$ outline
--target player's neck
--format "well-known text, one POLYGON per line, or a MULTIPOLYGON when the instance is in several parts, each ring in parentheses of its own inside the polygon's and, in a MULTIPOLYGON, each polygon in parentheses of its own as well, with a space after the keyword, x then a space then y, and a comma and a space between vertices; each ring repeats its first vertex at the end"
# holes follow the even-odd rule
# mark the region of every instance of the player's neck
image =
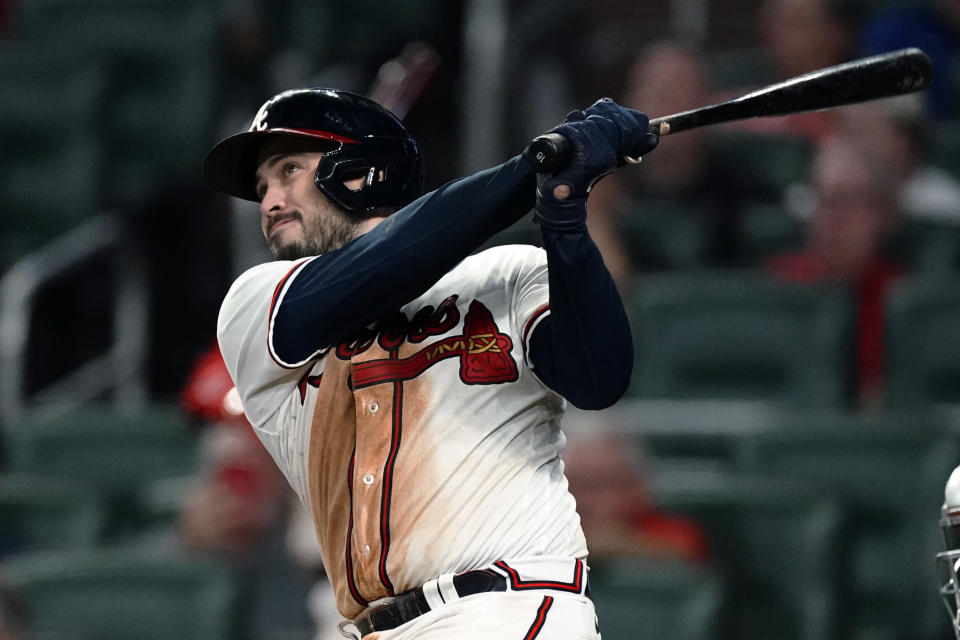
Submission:
POLYGON ((386 216, 374 216, 364 220, 358 224, 356 229, 357 233, 355 237, 359 237, 365 234, 371 230, 381 222, 386 219, 386 216))

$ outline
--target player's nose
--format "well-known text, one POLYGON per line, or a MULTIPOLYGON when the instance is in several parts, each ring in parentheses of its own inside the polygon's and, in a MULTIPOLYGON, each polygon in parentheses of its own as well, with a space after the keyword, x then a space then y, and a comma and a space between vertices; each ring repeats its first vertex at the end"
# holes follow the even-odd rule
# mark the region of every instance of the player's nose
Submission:
POLYGON ((274 187, 268 186, 260 202, 259 206, 262 216, 268 217, 284 210, 286 206, 286 195, 283 189, 274 187))

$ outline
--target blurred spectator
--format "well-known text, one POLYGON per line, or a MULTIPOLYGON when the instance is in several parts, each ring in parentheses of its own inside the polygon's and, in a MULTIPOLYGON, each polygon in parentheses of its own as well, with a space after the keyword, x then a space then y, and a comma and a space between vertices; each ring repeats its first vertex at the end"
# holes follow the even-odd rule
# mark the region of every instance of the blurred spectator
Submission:
POLYGON ((836 282, 848 286, 855 297, 857 314, 856 329, 856 362, 858 402, 863 408, 876 407, 881 398, 884 375, 883 310, 886 295, 891 285, 905 274, 886 254, 886 244, 898 220, 897 185, 892 169, 881 156, 872 155, 851 138, 837 137, 821 145, 812 168, 812 185, 816 200, 815 208, 807 220, 805 246, 801 251, 774 256, 768 265, 774 274, 786 280, 800 282, 836 282))
POLYGON ((926 120, 922 100, 916 93, 893 98, 852 105, 838 110, 842 130, 852 138, 858 140, 868 154, 882 159, 892 170, 898 186, 900 207, 904 216, 950 223, 960 223, 960 182, 943 168, 928 163, 926 120))
POLYGON ((907 47, 919 47, 930 56, 934 68, 926 106, 928 114, 936 118, 957 118, 960 114, 960 98, 957 94, 960 57, 960 0, 930 0, 926 2, 903 3, 866 21, 860 35, 860 46, 865 54, 876 54, 907 47))
MULTIPOLYGON (((761 50, 769 75, 764 78, 758 78, 755 86, 731 89, 731 95, 722 96, 728 98, 771 83, 778 82, 809 72, 851 60, 859 56, 856 42, 861 19, 854 0, 764 0, 758 16, 758 27, 761 50)), ((835 112, 830 110, 771 118, 758 118, 737 122, 730 128, 759 133, 794 135, 817 141, 833 135, 836 129, 835 112)))
POLYGON ((710 557, 705 534, 698 524, 687 518, 660 512, 648 494, 643 466, 638 458, 636 445, 616 436, 591 434, 572 438, 564 456, 565 472, 571 493, 575 497, 591 560, 600 563, 612 561, 625 556, 639 556, 680 559, 704 564, 710 557))
POLYGON ((180 514, 179 528, 184 543, 189 549, 222 554, 237 562, 249 560, 250 554, 256 553, 283 510, 285 498, 283 481, 274 471, 275 467, 253 434, 239 425, 223 423, 209 426, 203 442, 205 474, 187 497, 180 514))
MULTIPOLYGON (((738 258, 735 237, 736 215, 746 201, 778 199, 779 194, 761 192, 746 174, 723 159, 707 128, 697 128, 664 138, 656 150, 637 168, 626 168, 602 180, 592 192, 588 205, 590 230, 618 284, 627 286, 632 275, 640 271, 673 267, 660 256, 642 254, 642 250, 631 246, 629 237, 624 231, 628 216, 673 215, 677 209, 688 211, 709 241, 703 257, 706 265, 723 266, 734 264, 738 258), (670 203, 669 213, 657 212, 657 203, 670 203)), ((630 70, 621 100, 625 105, 653 115, 665 115, 708 104, 708 90, 703 55, 695 48, 677 41, 659 41, 649 45, 640 52, 630 70)))
MULTIPOLYGON (((297 501, 290 515, 286 535, 286 543, 288 550, 299 566, 303 567, 318 575, 323 573, 322 559, 317 541, 313 517, 302 503, 297 501)), ((307 608, 314 626, 313 640, 343 640, 343 635, 339 632, 338 623, 343 619, 337 608, 335 594, 329 581, 322 577, 315 581, 307 596, 307 608)))
POLYGON ((0 585, 0 640, 31 640, 29 613, 26 604, 13 588, 6 585, 0 585))
POLYGON ((784 79, 842 62, 856 57, 856 39, 859 17, 854 4, 849 0, 765 0, 759 13, 761 43, 770 64, 773 80, 784 79))
POLYGON ((248 609, 251 640, 275 634, 313 629, 307 607, 307 595, 316 577, 314 567, 300 565, 287 546, 288 520, 297 509, 297 499, 246 419, 218 347, 215 343, 195 364, 180 397, 181 406, 199 422, 204 431, 201 443, 201 468, 182 502, 177 525, 178 540, 184 552, 208 554, 222 558, 235 567, 244 580, 251 600, 248 609))

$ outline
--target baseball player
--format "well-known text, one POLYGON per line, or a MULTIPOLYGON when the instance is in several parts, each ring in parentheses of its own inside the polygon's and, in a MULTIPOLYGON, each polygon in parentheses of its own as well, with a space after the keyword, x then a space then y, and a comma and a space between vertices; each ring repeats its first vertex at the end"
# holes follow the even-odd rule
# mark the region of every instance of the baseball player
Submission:
POLYGON ((210 151, 203 166, 207 180, 226 193, 260 203, 262 231, 277 260, 248 270, 232 284, 217 321, 219 345, 253 427, 312 515, 325 569, 333 585, 344 632, 366 640, 449 639, 595 639, 600 637, 587 583, 587 551, 560 457, 565 442, 559 423, 567 400, 580 408, 603 408, 617 401, 628 385, 632 362, 631 334, 622 302, 585 225, 587 194, 594 182, 620 165, 619 158, 644 154, 657 144, 644 115, 603 99, 553 129, 570 140, 575 154, 567 170, 539 178, 522 155, 421 196, 422 166, 416 142, 394 116, 369 99, 335 89, 296 89, 276 95, 262 106, 248 131, 223 140, 210 151), (505 246, 470 255, 486 240, 534 209, 545 247, 505 246))

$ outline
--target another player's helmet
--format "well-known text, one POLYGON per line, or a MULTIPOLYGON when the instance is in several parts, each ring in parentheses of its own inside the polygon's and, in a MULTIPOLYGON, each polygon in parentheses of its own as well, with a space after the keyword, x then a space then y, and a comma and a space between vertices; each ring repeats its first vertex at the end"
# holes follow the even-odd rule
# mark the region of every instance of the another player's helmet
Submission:
POLYGON ((945 500, 941 509, 940 524, 947 550, 936 555, 936 566, 941 596, 947 608, 956 636, 960 640, 960 465, 949 476, 945 489, 945 500))
POLYGON ((204 164, 204 175, 213 186, 229 194, 246 200, 259 201, 255 188, 255 175, 260 151, 266 142, 278 136, 293 136, 317 140, 325 151, 315 175, 316 186, 344 211, 361 215, 378 209, 402 207, 420 195, 423 187, 423 172, 418 145, 398 119, 379 104, 360 95, 334 89, 312 88, 285 91, 271 98, 259 109, 248 131, 225 138, 210 150, 204 164), (353 191, 344 186, 344 180, 366 176, 364 188, 353 191))

